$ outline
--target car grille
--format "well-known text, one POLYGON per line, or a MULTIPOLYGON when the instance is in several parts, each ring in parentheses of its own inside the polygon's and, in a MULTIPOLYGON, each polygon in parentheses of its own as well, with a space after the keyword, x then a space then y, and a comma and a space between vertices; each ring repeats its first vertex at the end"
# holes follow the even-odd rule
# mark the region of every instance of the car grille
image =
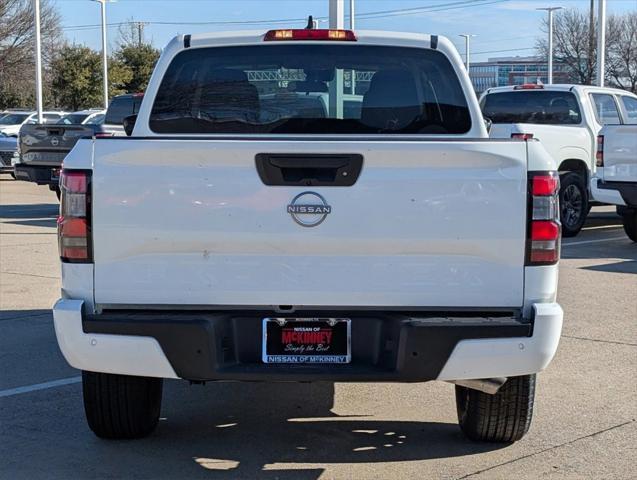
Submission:
POLYGON ((11 166, 11 161, 15 153, 14 151, 0 151, 0 163, 4 166, 11 166))

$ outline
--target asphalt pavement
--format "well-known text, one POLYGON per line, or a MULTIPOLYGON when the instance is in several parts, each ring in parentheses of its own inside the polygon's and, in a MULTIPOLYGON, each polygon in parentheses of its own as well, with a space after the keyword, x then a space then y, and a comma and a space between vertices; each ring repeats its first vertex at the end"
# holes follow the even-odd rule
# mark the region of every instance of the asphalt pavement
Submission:
POLYGON ((68 366, 59 352, 55 338, 50 307, 59 296, 60 284, 55 229, 58 205, 54 192, 2 175, 0 185, 0 479, 169 478, 361 479, 365 478, 522 479, 636 478, 637 412, 637 246, 626 238, 612 207, 595 207, 581 235, 563 242, 558 300, 565 310, 565 324, 557 356, 547 370, 539 375, 533 427, 523 440, 512 445, 474 443, 464 438, 457 426, 452 385, 438 382, 422 384, 276 384, 222 383, 192 386, 182 381, 165 381, 160 426, 149 438, 133 441, 104 441, 93 436, 84 420, 79 372, 68 366))

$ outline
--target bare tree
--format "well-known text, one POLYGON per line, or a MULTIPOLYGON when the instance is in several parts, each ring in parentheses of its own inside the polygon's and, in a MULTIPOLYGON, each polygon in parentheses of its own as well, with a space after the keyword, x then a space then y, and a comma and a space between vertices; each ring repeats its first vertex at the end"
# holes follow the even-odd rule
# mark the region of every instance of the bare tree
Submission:
POLYGON ((136 21, 131 17, 128 22, 121 24, 118 28, 118 43, 119 47, 141 46, 145 44, 144 29, 147 24, 146 22, 136 21))
MULTIPOLYGON (((591 84, 595 73, 596 63, 596 42, 590 40, 596 38, 596 33, 590 31, 590 21, 586 14, 578 10, 568 9, 556 13, 554 20, 554 57, 556 61, 566 64, 573 73, 574 80, 581 84, 591 84)), ((545 58, 548 54, 548 42, 546 38, 548 31, 547 19, 543 19, 541 29, 546 33, 545 37, 537 40, 536 47, 538 54, 545 58)))
POLYGON ((609 60, 607 66, 606 76, 610 84, 637 93, 637 12, 632 12, 621 16, 614 16, 609 19, 609 28, 608 26, 609 39, 608 56, 609 60))
MULTIPOLYGON (((556 61, 566 64, 571 70, 574 82, 582 84, 592 84, 596 78, 597 55, 597 30, 594 16, 588 17, 587 12, 570 9, 557 13, 554 22, 554 57, 556 61)), ((637 91, 637 11, 620 15, 611 15, 607 18, 606 39, 606 63, 605 80, 608 84, 633 91, 637 91)), ((548 53, 547 40, 541 37, 535 44, 539 54, 545 59, 548 53)), ((543 19, 542 30, 548 34, 547 20, 543 19)))
MULTIPOLYGON (((34 52, 34 19, 31 0, 0 0, 0 108, 19 106, 33 106, 35 69, 34 52)), ((49 65, 62 42, 60 19, 59 15, 50 0, 41 0, 41 22, 43 62, 45 67, 49 65)), ((45 102, 49 104, 55 103, 51 97, 47 82, 48 76, 45 71, 45 102)))

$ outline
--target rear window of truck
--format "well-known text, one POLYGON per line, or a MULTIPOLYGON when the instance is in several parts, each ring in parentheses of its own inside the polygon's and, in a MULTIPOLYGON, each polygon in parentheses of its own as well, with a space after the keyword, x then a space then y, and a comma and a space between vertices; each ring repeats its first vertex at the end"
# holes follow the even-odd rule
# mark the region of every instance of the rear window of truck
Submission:
POLYGON ((484 116, 496 124, 505 123, 552 124, 556 125, 581 124, 581 112, 575 95, 567 91, 545 91, 532 90, 528 91, 515 91, 499 92, 488 94, 483 98, 481 105, 484 116))
POLYGON ((301 133, 334 134, 458 134, 469 132, 471 125, 470 114, 462 88, 449 60, 439 51, 413 48, 355 45, 297 44, 186 49, 175 57, 164 75, 152 108, 149 125, 153 132, 165 134, 234 133, 247 134, 297 134, 301 133))
POLYGON ((122 125, 124 118, 137 113, 141 104, 142 99, 142 95, 137 94, 135 95, 126 95, 113 98, 107 110, 104 123, 111 125, 122 125))

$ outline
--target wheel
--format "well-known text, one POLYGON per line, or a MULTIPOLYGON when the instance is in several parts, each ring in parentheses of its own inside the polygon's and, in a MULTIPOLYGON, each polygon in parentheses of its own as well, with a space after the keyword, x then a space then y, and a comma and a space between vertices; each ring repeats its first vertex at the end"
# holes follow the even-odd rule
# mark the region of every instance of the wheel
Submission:
POLYGON ((622 216, 623 226, 626 234, 633 242, 637 242, 637 210, 625 210, 622 216))
POLYGON ((460 428, 466 436, 473 440, 491 442, 514 442, 521 439, 526 433, 530 427, 533 411, 535 388, 535 374, 516 377, 510 377, 497 393, 493 395, 460 386, 455 386, 457 412, 460 428))
POLYGON ((560 190, 559 194, 560 210, 560 218, 562 226, 562 233, 564 237, 572 237, 577 235, 583 226, 589 210, 588 194, 585 179, 581 174, 574 172, 570 172, 560 176, 560 190))
POLYGON ((60 201, 61 197, 61 191, 59 187, 54 187, 53 190, 55 191, 58 201, 60 201))
POLYGON ((88 424, 92 431, 99 437, 109 439, 125 439, 140 438, 148 435, 154 430, 159 420, 162 392, 163 379, 89 372, 83 371, 82 376, 84 407, 88 424))

